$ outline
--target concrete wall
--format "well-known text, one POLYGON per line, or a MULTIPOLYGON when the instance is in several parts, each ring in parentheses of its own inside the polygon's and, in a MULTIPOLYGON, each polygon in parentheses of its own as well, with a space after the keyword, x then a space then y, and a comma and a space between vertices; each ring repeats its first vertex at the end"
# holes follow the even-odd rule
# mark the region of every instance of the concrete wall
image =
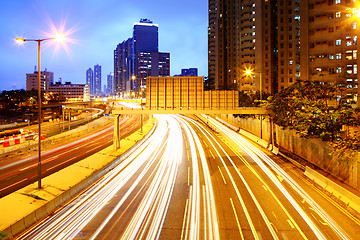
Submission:
POLYGON ((270 123, 269 118, 265 118, 261 122, 260 119, 248 118, 236 118, 231 114, 225 114, 221 115, 216 116, 223 120, 230 123, 235 126, 239 127, 244 130, 249 132, 260 138, 262 131, 262 139, 270 143, 272 142, 271 139, 271 127, 270 123), (260 127, 260 123, 262 123, 262 130, 260 127))
POLYGON ((276 125, 275 129, 276 135, 276 143, 281 147, 305 159, 321 169, 354 187, 358 187, 359 178, 358 165, 360 162, 360 154, 358 153, 351 154, 347 151, 337 149, 331 146, 330 143, 317 138, 301 138, 299 134, 294 130, 284 129, 276 125))
MULTIPOLYGON (((283 128, 274 124, 274 139, 275 145, 295 154, 305 159, 321 169, 355 188, 360 189, 360 153, 351 154, 347 151, 340 150, 333 147, 329 143, 317 138, 301 138, 299 134, 294 130, 283 129, 283 128)), ((260 137, 260 120, 252 118, 235 118, 231 115, 225 115, 217 116, 225 121, 229 122, 233 125, 260 137)), ((269 119, 262 120, 262 139, 270 143, 271 143, 271 125, 269 119)))

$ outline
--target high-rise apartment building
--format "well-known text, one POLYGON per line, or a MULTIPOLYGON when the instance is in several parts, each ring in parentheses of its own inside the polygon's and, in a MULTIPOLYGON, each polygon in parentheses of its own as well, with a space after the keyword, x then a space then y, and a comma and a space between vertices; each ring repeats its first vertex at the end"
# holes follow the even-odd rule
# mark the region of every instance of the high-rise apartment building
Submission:
POLYGON ((105 92, 109 95, 113 95, 114 93, 114 73, 111 73, 107 75, 107 88, 105 92))
POLYGON ((359 30, 357 26, 359 22, 356 15, 356 1, 351 0, 335 0, 323 1, 309 0, 307 1, 301 1, 300 10, 301 8, 301 53, 300 57, 301 63, 301 80, 307 80, 325 82, 329 82, 343 81, 346 85, 349 92, 357 99, 358 91, 358 67, 359 63, 357 38, 359 30))
POLYGON ((121 93, 140 92, 141 86, 146 84, 145 77, 150 76, 170 76, 170 53, 162 53, 158 51, 158 25, 147 19, 141 19, 139 23, 135 23, 133 27, 133 37, 119 44, 114 52, 114 82, 115 88, 114 90, 115 94, 121 93))
POLYGON ((285 1, 281 0, 275 1, 245 0, 241 1, 229 0, 209 0, 209 17, 208 40, 209 49, 208 56, 209 80, 215 79, 215 89, 252 91, 259 90, 274 93, 289 85, 299 77, 299 0, 285 1), (244 74, 246 69, 252 69, 254 73, 251 77, 244 74))
MULTIPOLYGON (((53 84, 54 82, 54 73, 52 72, 48 72, 46 68, 45 71, 41 71, 41 76, 40 74, 41 80, 41 85, 40 87, 42 91, 46 92, 49 90, 49 86, 53 84)), ((38 72, 35 67, 34 73, 32 73, 26 74, 26 89, 27 91, 32 90, 37 90, 39 89, 38 84, 38 72)))
POLYGON ((90 67, 88 70, 87 68, 86 75, 86 83, 88 86, 90 95, 93 95, 94 93, 94 80, 93 71, 90 67))
POLYGON ((133 41, 131 37, 127 40, 122 42, 123 43, 118 44, 116 50, 114 50, 114 93, 115 95, 119 95, 121 93, 130 92, 130 89, 127 89, 127 83, 131 79, 132 69, 132 62, 133 56, 132 58, 133 50, 133 41))
POLYGON ((139 54, 138 52, 139 60, 139 68, 140 70, 138 71, 139 75, 138 77, 140 81, 139 84, 141 87, 145 86, 146 82, 146 77, 151 76, 170 76, 170 54, 168 53, 152 52, 140 52, 139 54))
POLYGON ((94 95, 99 96, 101 95, 101 66, 97 64, 94 67, 94 95))

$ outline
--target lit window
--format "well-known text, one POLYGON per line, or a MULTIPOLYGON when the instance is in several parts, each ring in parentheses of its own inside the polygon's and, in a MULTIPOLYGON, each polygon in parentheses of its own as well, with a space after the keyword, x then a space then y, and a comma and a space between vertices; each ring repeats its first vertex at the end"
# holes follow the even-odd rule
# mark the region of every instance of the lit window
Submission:
POLYGON ((329 59, 332 60, 334 59, 334 54, 329 54, 329 59))
POLYGON ((337 39, 336 41, 336 45, 339 45, 337 46, 341 45, 341 39, 337 39))
POLYGON ((336 53, 336 59, 341 59, 341 53, 336 53))
POLYGON ((335 16, 337 17, 335 18, 340 18, 341 16, 341 12, 336 12, 335 16))

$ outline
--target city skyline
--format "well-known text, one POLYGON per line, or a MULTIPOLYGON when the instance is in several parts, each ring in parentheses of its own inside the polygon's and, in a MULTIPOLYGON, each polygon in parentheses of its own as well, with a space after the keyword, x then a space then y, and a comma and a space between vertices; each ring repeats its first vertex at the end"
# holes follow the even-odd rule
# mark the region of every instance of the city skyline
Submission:
MULTIPOLYGON (((76 83, 85 83, 86 79, 85 71, 96 62, 103 67, 103 74, 113 71, 113 51, 119 43, 131 35, 133 24, 137 22, 142 18, 147 18, 159 24, 159 47, 164 51, 171 53, 171 75, 177 74, 182 68, 197 67, 200 75, 207 76, 207 27, 208 23, 207 10, 207 1, 199 2, 182 1, 181 3, 169 3, 165 1, 158 1, 150 3, 141 0, 136 3, 119 3, 115 1, 109 0, 104 2, 88 1, 63 1, 58 3, 46 1, 27 1, 6 3, 0 12, 2 20, 0 24, 3 30, 0 40, 2 75, 0 79, 1 90, 21 89, 26 87, 26 74, 32 71, 37 63, 37 49, 36 44, 28 42, 19 47, 13 39, 20 37, 31 39, 37 39, 48 37, 46 33, 50 33, 54 27, 58 30, 69 34, 64 46, 57 45, 50 40, 41 45, 41 72, 46 68, 54 74, 54 80, 61 78, 65 81, 70 81, 76 83), (78 12, 82 13, 80 17, 78 12)), ((102 78, 106 78, 105 74, 102 78)))

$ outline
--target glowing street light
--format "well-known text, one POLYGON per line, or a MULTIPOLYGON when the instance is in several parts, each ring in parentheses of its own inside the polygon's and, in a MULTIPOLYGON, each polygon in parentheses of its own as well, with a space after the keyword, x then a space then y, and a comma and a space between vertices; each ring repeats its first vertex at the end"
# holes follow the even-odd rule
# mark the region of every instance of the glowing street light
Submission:
MULTIPOLYGON (((262 101, 262 72, 261 71, 256 73, 259 73, 259 77, 260 77, 259 81, 260 81, 259 87, 260 87, 259 91, 260 95, 260 104, 262 101)), ((246 69, 245 71, 245 75, 250 76, 254 75, 255 73, 253 69, 246 69)), ((262 139, 262 115, 260 115, 260 139, 262 139)))
MULTIPOLYGON (((262 101, 262 72, 256 72, 258 73, 260 78, 259 81, 260 82, 259 87, 260 97, 260 101, 262 101)), ((252 69, 246 69, 245 71, 245 75, 250 76, 255 74, 254 70, 252 69)))
POLYGON ((41 189, 41 118, 42 120, 41 113, 41 78, 40 57, 40 46, 42 41, 51 40, 63 41, 64 39, 64 35, 59 33, 57 33, 54 37, 41 39, 32 39, 16 38, 16 42, 19 44, 23 44, 25 42, 30 41, 34 41, 38 43, 38 189, 41 189))

